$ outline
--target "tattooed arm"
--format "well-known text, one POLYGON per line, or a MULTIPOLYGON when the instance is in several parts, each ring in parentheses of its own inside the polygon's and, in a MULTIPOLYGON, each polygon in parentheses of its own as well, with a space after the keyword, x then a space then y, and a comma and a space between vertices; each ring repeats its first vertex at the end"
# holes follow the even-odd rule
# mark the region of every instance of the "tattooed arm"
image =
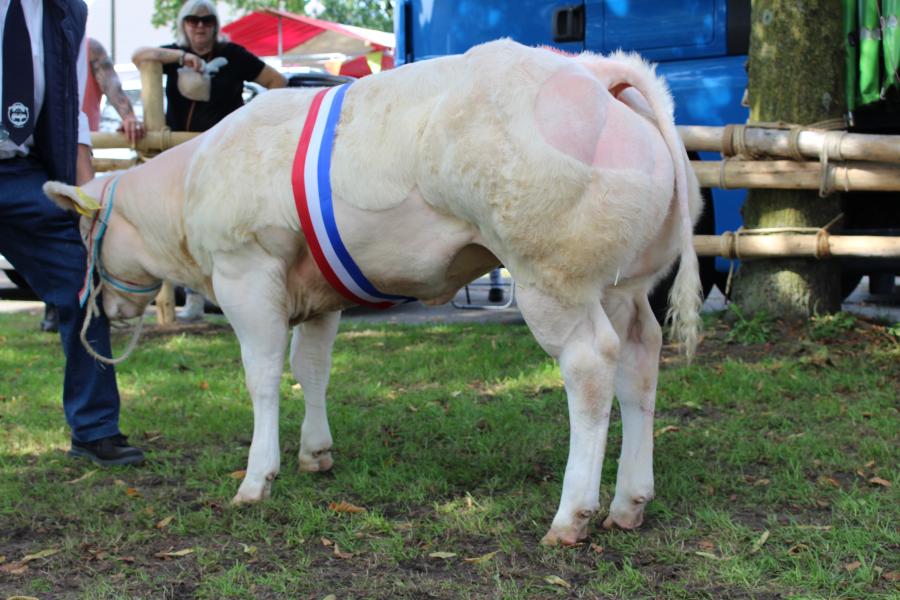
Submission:
POLYGON ((144 133, 143 126, 135 117, 132 105, 122 88, 121 83, 116 73, 112 62, 106 51, 100 43, 89 37, 88 47, 90 68, 93 76, 96 80, 102 92, 107 98, 108 103, 114 107, 122 119, 122 129, 132 144, 143 138, 144 133))

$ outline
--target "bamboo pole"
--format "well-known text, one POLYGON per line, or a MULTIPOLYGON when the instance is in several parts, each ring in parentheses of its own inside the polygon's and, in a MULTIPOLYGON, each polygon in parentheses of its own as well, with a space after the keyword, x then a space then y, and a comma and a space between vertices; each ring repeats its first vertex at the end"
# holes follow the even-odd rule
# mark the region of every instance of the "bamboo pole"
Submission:
POLYGON ((800 130, 798 134, 793 134, 790 130, 747 126, 716 127, 698 126, 679 126, 678 130, 688 151, 702 151, 719 152, 726 156, 739 152, 742 144, 749 153, 768 157, 785 158, 798 158, 798 154, 818 161, 827 147, 830 160, 859 160, 900 164, 900 136, 849 133, 844 131, 827 131, 811 129, 800 130), (739 133, 738 127, 744 127, 743 134, 739 133))
MULTIPOLYGON (((163 108, 162 65, 157 61, 146 61, 140 64, 141 81, 142 87, 141 92, 144 112, 143 117, 144 123, 148 133, 155 133, 161 136, 166 129, 165 118, 163 108)), ((175 311, 174 288, 170 282, 165 281, 156 298, 157 320, 160 325, 167 326, 175 323, 175 311)))
POLYGON ((709 235, 694 235, 694 247, 699 256, 720 256, 743 260, 772 257, 806 257, 811 258, 850 257, 892 259, 900 259, 900 237, 876 236, 853 236, 831 235, 821 229, 818 233, 801 234, 795 233, 775 233, 763 235, 727 233, 721 236, 709 235))
POLYGON ((723 161, 691 161, 692 165, 702 187, 792 189, 823 190, 826 194, 832 191, 900 191, 900 167, 888 164, 859 162, 828 165, 828 177, 823 188, 821 163, 816 162, 727 160, 723 161))
POLYGON ((132 159, 97 158, 95 156, 92 160, 92 164, 96 172, 103 172, 127 169, 136 165, 136 160, 132 158, 132 159))
MULTIPOLYGON (((200 132, 174 132, 167 130, 161 131, 148 131, 144 137, 133 148, 143 153, 153 153, 163 151, 196 137, 200 132)), ((125 148, 132 147, 124 133, 94 132, 91 134, 92 146, 96 149, 125 148)))

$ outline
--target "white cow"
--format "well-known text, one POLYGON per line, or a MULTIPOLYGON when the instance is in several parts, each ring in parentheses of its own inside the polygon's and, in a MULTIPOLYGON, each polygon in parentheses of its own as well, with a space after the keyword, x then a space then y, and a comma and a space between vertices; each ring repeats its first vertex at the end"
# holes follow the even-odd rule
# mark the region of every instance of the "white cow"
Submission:
MULTIPOLYGON (((280 375, 291 326, 291 368, 304 391, 306 410, 301 432, 299 464, 304 471, 326 471, 333 465, 325 396, 340 311, 353 304, 352 296, 371 302, 412 296, 433 304, 446 302, 466 283, 502 262, 516 280, 519 308, 539 344, 559 362, 568 396, 570 447, 559 508, 543 543, 572 544, 585 537, 588 521, 599 509, 599 487, 613 393, 619 398, 624 427, 616 491, 605 526, 637 527, 654 492, 652 463, 653 423, 661 334, 646 294, 679 256, 681 261, 671 298, 674 331, 690 355, 697 342, 700 285, 690 231, 701 207, 698 186, 673 123, 672 104, 665 84, 636 55, 567 55, 501 40, 474 48, 465 54, 413 64, 358 81, 342 91, 279 90, 267 93, 201 136, 117 177, 114 193, 108 179, 97 179, 80 189, 50 181, 44 190, 62 206, 93 214, 99 200, 106 227, 98 262, 107 280, 101 300, 111 320, 140 316, 153 295, 140 292, 166 278, 202 291, 220 306, 237 333, 254 413, 254 427, 246 474, 233 501, 243 503, 264 500, 280 467, 278 425, 280 375), (344 254, 353 262, 334 264, 335 256, 344 254), (298 142, 312 158, 298 157, 298 142), (341 240, 328 239, 330 226, 341 240)), ((101 224, 86 216, 81 222, 86 237, 97 237, 101 224)))

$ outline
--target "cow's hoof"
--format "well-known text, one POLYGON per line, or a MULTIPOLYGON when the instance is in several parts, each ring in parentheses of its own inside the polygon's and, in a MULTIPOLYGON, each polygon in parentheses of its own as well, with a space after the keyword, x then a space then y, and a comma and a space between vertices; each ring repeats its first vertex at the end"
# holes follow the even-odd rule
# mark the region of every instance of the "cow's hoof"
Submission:
POLYGON ((572 546, 587 538, 587 527, 593 511, 585 510, 579 512, 576 516, 573 524, 564 526, 558 526, 554 524, 548 532, 541 540, 541 544, 547 546, 572 546))
POLYGON ((298 457, 299 465, 300 472, 324 472, 330 470, 333 465, 333 460, 330 448, 310 453, 305 453, 301 452, 298 457))
POLYGON ((265 500, 269 498, 271 494, 271 483, 275 475, 267 477, 261 485, 252 485, 242 484, 231 503, 235 505, 254 504, 265 500))
POLYGON ((610 508, 609 516, 604 520, 603 527, 607 529, 619 528, 625 530, 632 530, 640 527, 643 522, 644 514, 644 510, 647 504, 652 497, 652 494, 633 497, 625 501, 619 501, 615 498, 610 508))
POLYGON ((617 511, 611 510, 610 515, 603 521, 603 526, 606 530, 617 528, 624 530, 632 530, 640 527, 643 521, 643 504, 635 510, 627 511, 617 511))

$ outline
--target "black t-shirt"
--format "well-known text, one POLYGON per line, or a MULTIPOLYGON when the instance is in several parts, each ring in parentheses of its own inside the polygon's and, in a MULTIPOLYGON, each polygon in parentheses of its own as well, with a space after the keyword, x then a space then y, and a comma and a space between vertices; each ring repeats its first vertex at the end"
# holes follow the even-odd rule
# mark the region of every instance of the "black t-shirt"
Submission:
MULTIPOLYGON (((180 94, 177 85, 177 72, 180 67, 178 63, 163 64, 163 72, 167 75, 166 94, 167 102, 166 123, 172 131, 205 131, 213 126, 226 116, 243 105, 242 93, 244 81, 254 81, 263 70, 265 63, 241 46, 230 42, 216 44, 211 55, 202 57, 208 62, 217 57, 225 57, 229 62, 211 77, 210 102, 205 102, 189 100, 180 94)), ((162 46, 167 49, 185 50, 176 44, 162 46)))

